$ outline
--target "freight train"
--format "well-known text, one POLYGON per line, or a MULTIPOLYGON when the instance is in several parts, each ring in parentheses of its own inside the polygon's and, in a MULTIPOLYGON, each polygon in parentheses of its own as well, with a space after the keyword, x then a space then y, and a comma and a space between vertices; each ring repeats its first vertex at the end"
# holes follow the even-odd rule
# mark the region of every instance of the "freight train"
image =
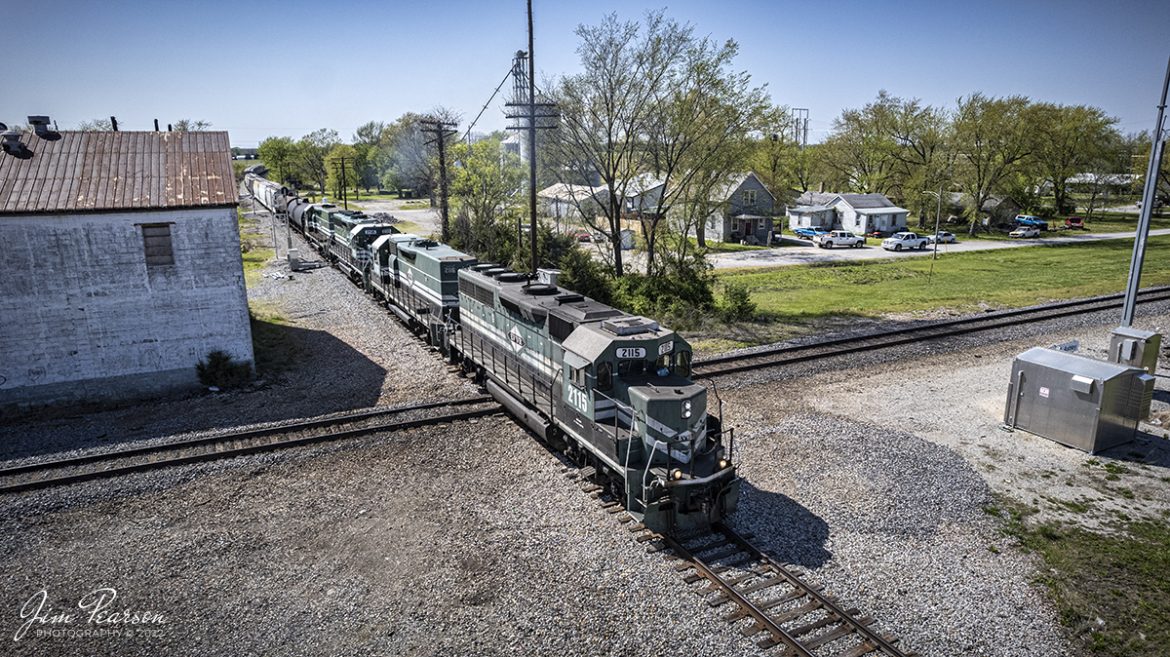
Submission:
POLYGON ((650 319, 629 314, 558 286, 555 271, 542 269, 538 278, 477 260, 446 245, 399 231, 390 224, 325 203, 311 203, 253 171, 244 180, 254 199, 270 211, 285 213, 290 223, 319 252, 465 372, 475 377, 499 402, 549 446, 564 453, 582 468, 582 475, 604 487, 650 530, 671 532, 702 528, 731 514, 737 506, 740 482, 731 459, 734 434, 722 427, 721 401, 711 407, 706 388, 691 381, 692 348, 681 336, 650 319))

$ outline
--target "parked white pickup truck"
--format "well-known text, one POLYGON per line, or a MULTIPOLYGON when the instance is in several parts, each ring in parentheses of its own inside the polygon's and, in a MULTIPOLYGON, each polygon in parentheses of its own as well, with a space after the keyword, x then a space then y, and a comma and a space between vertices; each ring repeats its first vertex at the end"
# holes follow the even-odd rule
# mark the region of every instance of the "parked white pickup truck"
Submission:
POLYGON ((830 232, 814 236, 812 241, 818 246, 822 248, 832 248, 836 246, 846 246, 856 248, 864 247, 865 241, 864 237, 857 236, 848 231, 835 230, 830 232))
POLYGON ((917 249, 925 249, 928 241, 926 237, 920 236, 913 232, 900 232, 882 241, 882 248, 888 250, 897 251, 917 249))

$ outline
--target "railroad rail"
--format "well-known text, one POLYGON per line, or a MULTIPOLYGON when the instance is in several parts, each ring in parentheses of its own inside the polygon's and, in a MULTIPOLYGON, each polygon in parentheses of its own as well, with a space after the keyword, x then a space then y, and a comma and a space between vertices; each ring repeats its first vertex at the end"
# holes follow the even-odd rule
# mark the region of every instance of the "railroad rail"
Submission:
POLYGON ((873 618, 860 615, 859 609, 844 607, 820 586, 805 582, 793 568, 776 560, 750 542, 750 535, 740 534, 724 523, 714 523, 708 531, 685 536, 664 535, 649 530, 631 516, 607 488, 595 483, 593 467, 579 468, 565 457, 554 453, 565 477, 578 483, 582 491, 600 503, 600 507, 628 529, 638 542, 648 546, 647 552, 662 552, 689 584, 702 584, 694 589, 711 607, 734 606, 735 610, 724 616, 724 621, 741 626, 742 635, 757 638, 757 645, 764 649, 781 646, 779 654, 813 657, 917 657, 916 653, 903 651, 897 647, 898 639, 873 630, 873 618))
POLYGON ((783 647, 783 654, 810 657, 829 655, 844 657, 913 657, 915 653, 905 652, 896 647, 897 639, 874 631, 872 618, 861 616, 857 609, 845 608, 819 586, 807 583, 788 567, 772 558, 728 526, 716 523, 710 533, 696 535, 687 539, 655 535, 650 540, 662 543, 676 562, 675 570, 685 574, 685 580, 691 584, 704 584, 694 589, 712 607, 734 606, 735 610, 724 616, 724 621, 741 626, 742 635, 754 637, 761 648, 783 647))
MULTIPOLYGON (((733 354, 695 361, 693 379, 707 378, 765 367, 787 365, 861 352, 969 334, 983 331, 1122 307, 1124 294, 1111 294, 1089 298, 987 313, 981 315, 934 322, 925 325, 900 328, 876 333, 840 337, 796 345, 785 345, 747 353, 733 354)), ((1139 293, 1138 303, 1170 300, 1170 286, 1146 288, 1139 293)))
POLYGON ((481 417, 501 412, 502 408, 489 395, 470 398, 389 408, 378 408, 317 419, 282 423, 262 428, 227 432, 209 436, 35 462, 0 469, 0 493, 11 493, 151 470, 175 465, 209 461, 290 447, 347 439, 384 431, 396 431, 481 417))

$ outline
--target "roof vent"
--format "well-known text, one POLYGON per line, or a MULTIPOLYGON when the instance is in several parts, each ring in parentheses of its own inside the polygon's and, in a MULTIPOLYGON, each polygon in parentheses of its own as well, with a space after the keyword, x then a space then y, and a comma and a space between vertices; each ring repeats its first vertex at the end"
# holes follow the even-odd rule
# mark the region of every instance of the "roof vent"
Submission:
POLYGON ((60 134, 51 128, 51 122, 48 116, 33 115, 27 117, 29 123, 34 129, 36 135, 43 140, 55 140, 60 139, 60 134))
POLYGON ((493 269, 498 267, 498 265, 493 263, 479 263, 471 267, 472 271, 479 272, 484 272, 488 270, 493 269))
POLYGON ((612 319, 602 322, 602 328, 620 336, 633 335, 646 332, 656 332, 659 328, 658 322, 639 316, 625 317, 612 319))
POLYGON ((557 286, 540 283, 527 285, 524 289, 527 294, 535 296, 541 296, 550 295, 558 293, 558 289, 557 286))
POLYGON ((5 153, 24 159, 31 155, 21 141, 22 132, 14 130, 7 130, 0 134, 0 147, 5 153))

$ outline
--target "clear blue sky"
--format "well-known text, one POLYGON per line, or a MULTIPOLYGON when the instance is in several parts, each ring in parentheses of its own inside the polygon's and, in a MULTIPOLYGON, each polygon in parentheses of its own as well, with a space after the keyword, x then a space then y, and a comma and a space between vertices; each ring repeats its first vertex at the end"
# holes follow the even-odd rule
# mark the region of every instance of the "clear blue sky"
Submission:
MULTIPOLYGON (((164 124, 184 117, 211 121, 214 128, 229 130, 233 145, 254 146, 268 135, 299 136, 322 126, 337 129, 345 139, 365 120, 392 120, 407 111, 425 111, 441 104, 463 113, 465 128, 509 69, 512 53, 527 46, 523 0, 446 1, 318 2, 244 0, 187 2, 54 1, 5 2, 0 58, 6 88, 0 95, 0 121, 23 124, 28 114, 49 114, 63 130, 87 119, 116 115, 124 129, 150 129, 156 116, 164 124)), ((636 20, 648 9, 665 8, 668 14, 717 39, 733 38, 741 44, 739 66, 768 88, 775 103, 810 109, 811 141, 821 140, 843 108, 863 106, 881 90, 948 106, 958 97, 978 90, 991 95, 1023 94, 1039 100, 1098 106, 1117 118, 1124 133, 1150 129, 1170 47, 1170 2, 1162 0, 968 2, 779 2, 738 0, 655 3, 604 1, 570 3, 535 0, 536 54, 539 77, 570 73, 577 69, 575 25, 598 22, 608 11, 636 20)), ((476 127, 488 131, 505 127, 499 98, 476 127)))

